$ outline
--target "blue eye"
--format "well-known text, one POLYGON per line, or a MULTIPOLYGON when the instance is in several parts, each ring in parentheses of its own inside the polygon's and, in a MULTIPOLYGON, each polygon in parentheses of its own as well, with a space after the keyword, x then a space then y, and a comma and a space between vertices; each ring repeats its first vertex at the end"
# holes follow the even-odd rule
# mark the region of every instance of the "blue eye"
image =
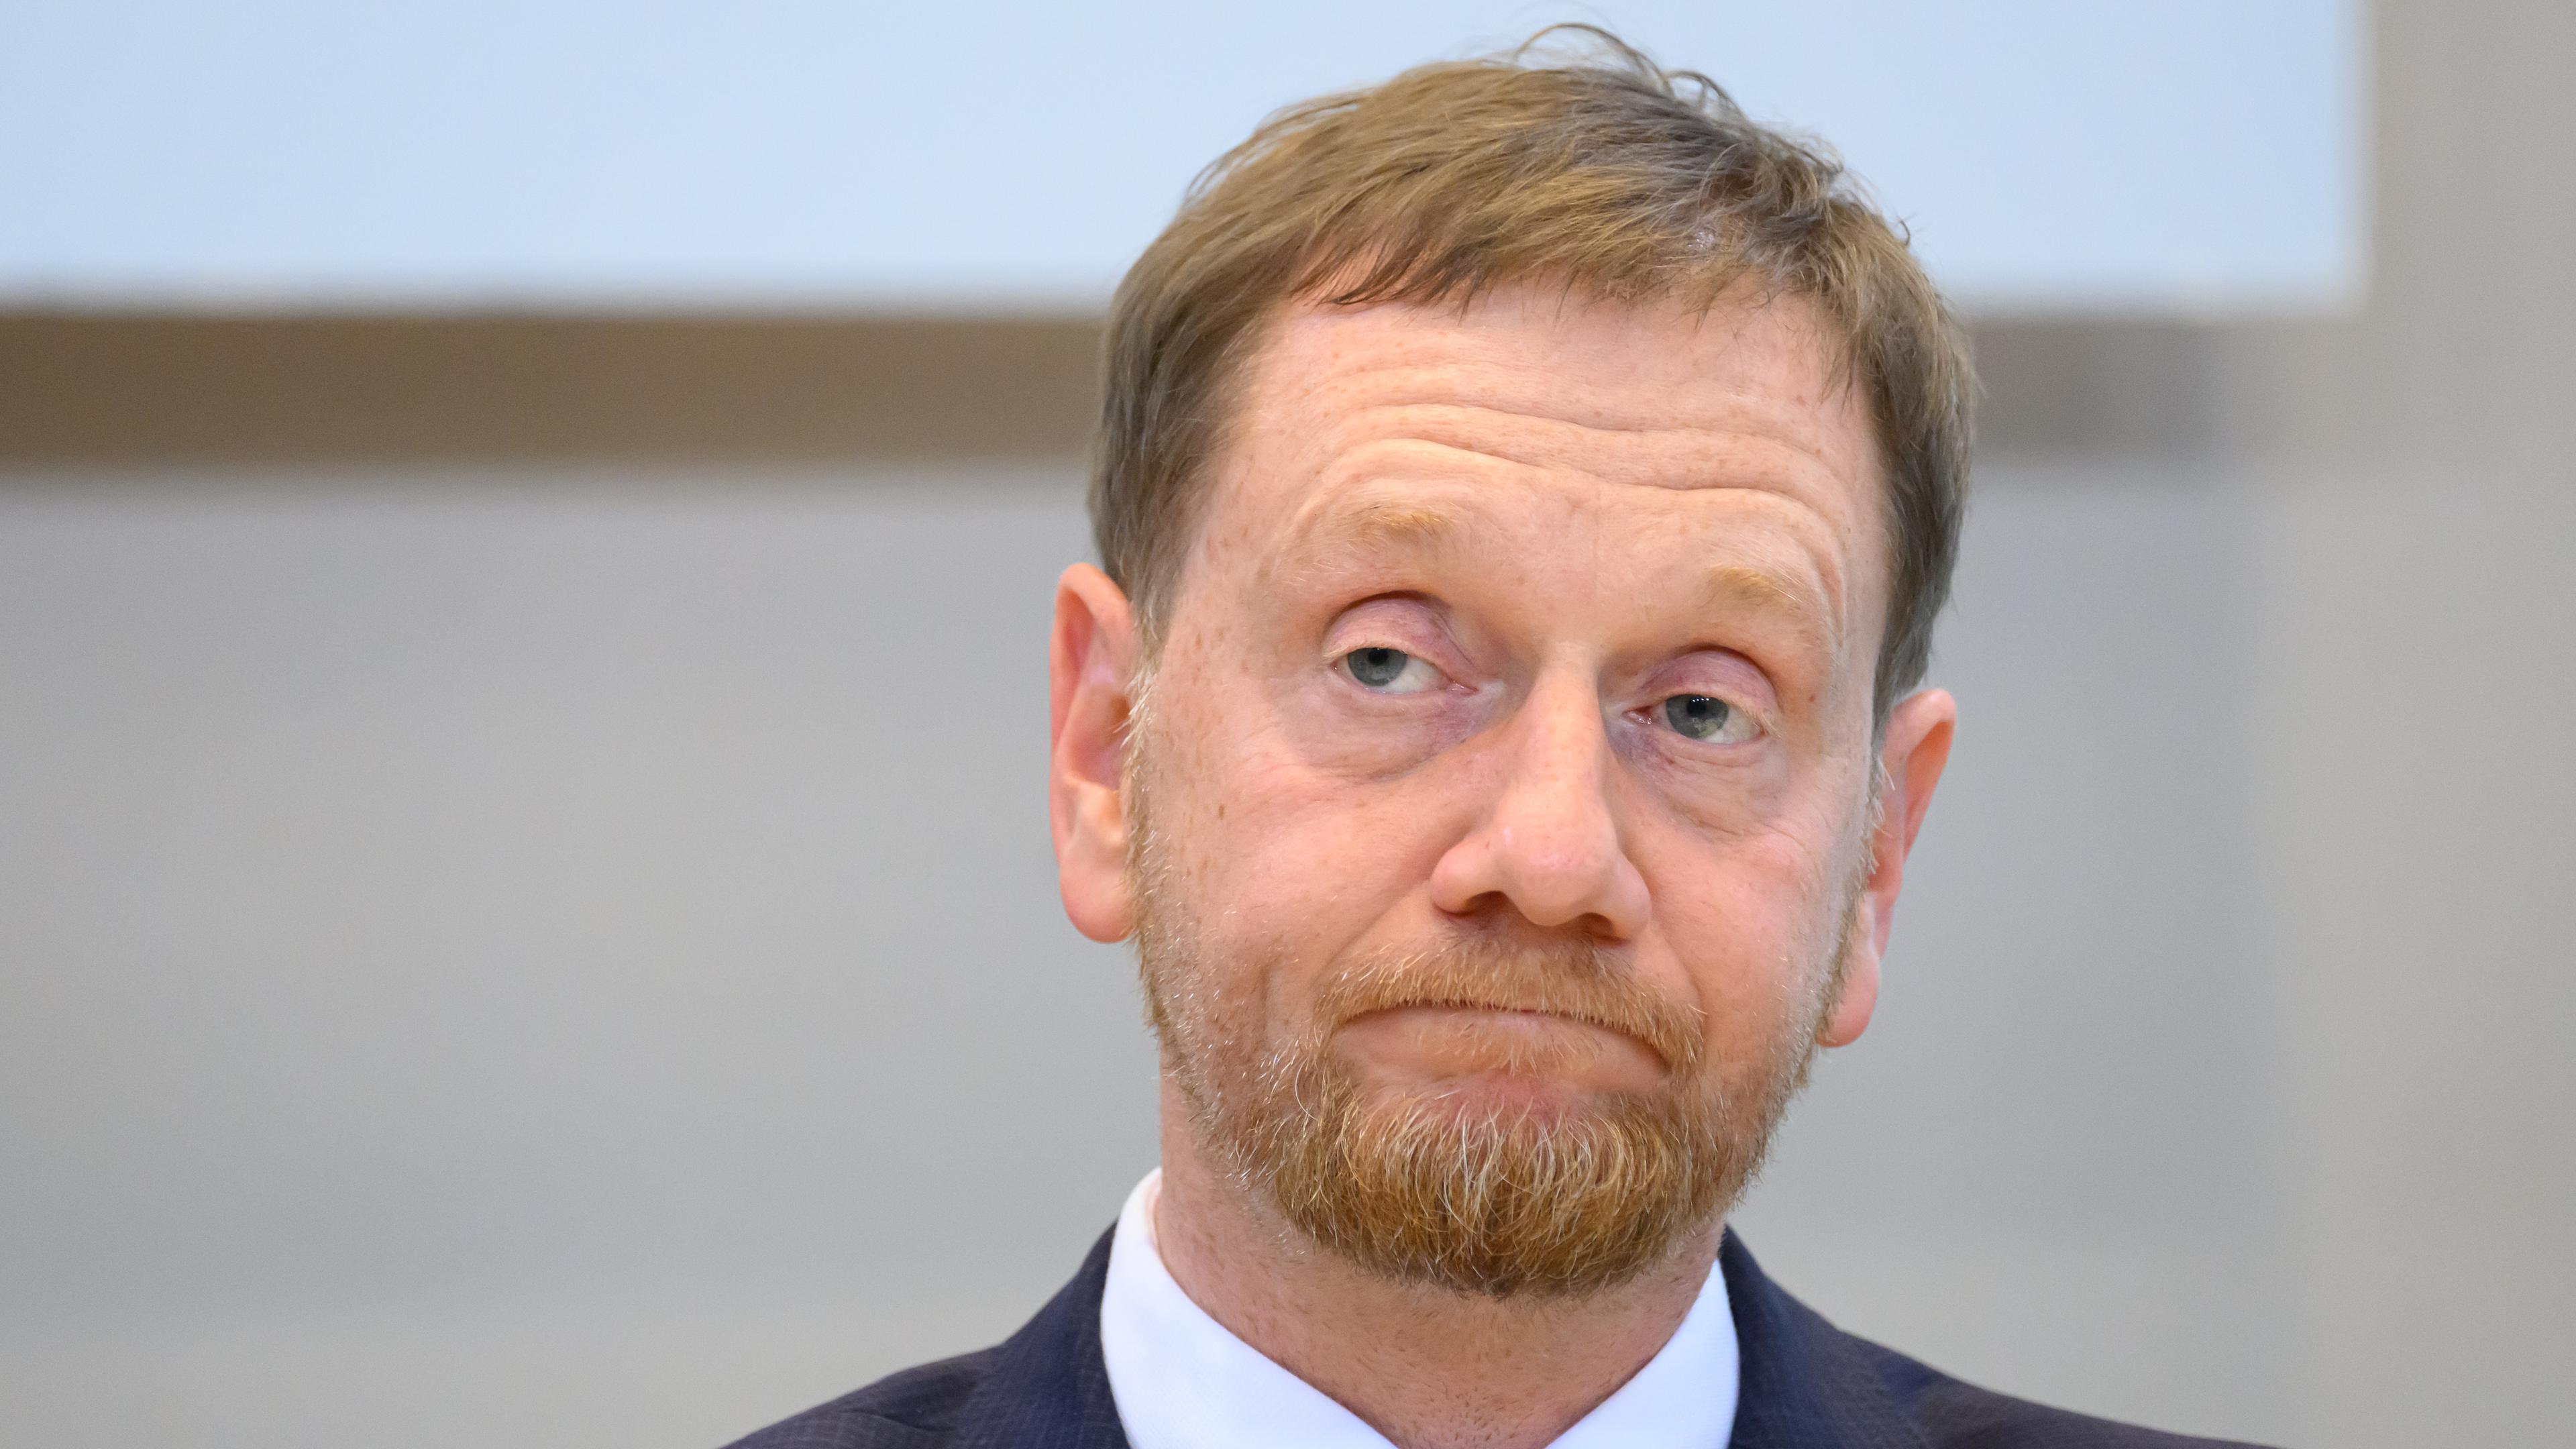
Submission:
POLYGON ((1382 646, 1371 646, 1354 650, 1342 657, 1341 664, 1355 681, 1374 691, 1388 693, 1415 693, 1431 688, 1439 679, 1439 672, 1426 662, 1402 651, 1382 646))
POLYGON ((1346 658, 1346 663, 1355 680, 1374 688, 1381 688, 1392 683, 1400 676, 1409 656, 1392 648, 1370 647, 1353 651, 1346 658))
POLYGON ((1669 697, 1663 704, 1663 713, 1668 724, 1677 732, 1693 740, 1733 743, 1751 737, 1755 732, 1752 720, 1725 700, 1706 695, 1685 694, 1669 697))

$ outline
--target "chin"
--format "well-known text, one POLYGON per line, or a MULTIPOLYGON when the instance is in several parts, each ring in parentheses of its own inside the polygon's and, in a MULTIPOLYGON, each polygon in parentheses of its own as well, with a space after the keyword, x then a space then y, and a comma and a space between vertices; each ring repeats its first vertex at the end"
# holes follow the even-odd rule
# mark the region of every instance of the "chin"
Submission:
POLYGON ((1751 1166, 1717 1106, 1665 1084, 1648 1093, 1608 1090, 1562 1074, 1496 1066, 1424 1076, 1348 1070, 1350 1062, 1308 1059, 1316 1074, 1288 1082, 1240 1120, 1228 1148, 1290 1226, 1365 1270, 1399 1281, 1489 1297, 1581 1295, 1614 1287, 1669 1256, 1716 1217, 1751 1166))

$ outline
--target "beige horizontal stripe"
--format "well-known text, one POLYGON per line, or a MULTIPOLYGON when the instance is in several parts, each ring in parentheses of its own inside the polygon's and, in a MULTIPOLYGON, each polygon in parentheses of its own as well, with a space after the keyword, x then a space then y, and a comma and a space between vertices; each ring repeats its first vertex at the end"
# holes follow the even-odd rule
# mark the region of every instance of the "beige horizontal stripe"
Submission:
MULTIPOLYGON (((0 312, 0 469, 147 465, 573 463, 632 460, 797 463, 891 459, 1063 461, 1083 454, 1093 413, 1099 324, 1095 318, 815 318, 597 315, 275 316, 0 312)), ((2073 320, 1987 324, 1976 333, 1986 392, 1981 434, 1988 451, 2168 453, 2206 435, 2221 330, 2182 324, 2073 320)))

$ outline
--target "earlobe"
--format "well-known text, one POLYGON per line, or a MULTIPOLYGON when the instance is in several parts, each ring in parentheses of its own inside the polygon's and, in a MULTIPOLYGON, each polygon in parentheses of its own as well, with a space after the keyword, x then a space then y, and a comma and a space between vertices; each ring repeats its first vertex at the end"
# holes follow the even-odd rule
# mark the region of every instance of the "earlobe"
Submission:
POLYGON ((1134 908, 1127 868, 1127 822, 1123 789, 1127 731, 1132 714, 1131 684, 1138 655, 1136 629, 1128 600, 1118 585, 1092 564, 1075 564, 1060 577, 1050 647, 1050 816, 1062 897, 1069 919, 1086 937, 1105 942, 1123 939, 1134 929, 1134 908))
POLYGON ((1818 1045, 1829 1049, 1843 1047, 1861 1036, 1872 1016, 1879 987, 1879 953, 1875 945, 1876 933, 1870 919, 1871 904, 1865 896, 1855 909, 1861 914, 1846 945, 1847 952, 1835 997, 1817 1032, 1818 1045))
POLYGON ((1818 1034, 1820 1045, 1838 1047, 1857 1039, 1866 1028, 1874 1008, 1905 866, 1948 758, 1956 719, 1956 701, 1944 690, 1920 690, 1897 705, 1884 732, 1879 758, 1881 801, 1877 824, 1868 845, 1872 871, 1854 908, 1840 993, 1818 1034))

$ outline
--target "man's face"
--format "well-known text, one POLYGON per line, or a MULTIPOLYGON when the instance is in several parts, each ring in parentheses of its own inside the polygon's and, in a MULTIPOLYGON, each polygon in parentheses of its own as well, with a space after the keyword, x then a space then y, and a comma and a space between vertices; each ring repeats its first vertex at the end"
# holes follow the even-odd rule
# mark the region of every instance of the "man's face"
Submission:
POLYGON ((1483 1291, 1576 1290, 1629 1275, 1711 1221, 1742 1185, 1818 1039, 1848 1040, 1866 1020, 1893 882, 1873 820, 1872 677, 1884 616, 1887 545, 1870 423, 1808 307, 1794 299, 1708 312, 1586 304, 1538 289, 1498 293, 1468 309, 1299 307, 1281 315, 1250 370, 1170 607, 1127 759, 1124 902, 1067 858, 1066 899, 1085 926, 1135 925, 1166 1058, 1207 1149, 1308 1232, 1386 1271, 1483 1291), (1858 946, 1868 979, 1835 981, 1858 946))

